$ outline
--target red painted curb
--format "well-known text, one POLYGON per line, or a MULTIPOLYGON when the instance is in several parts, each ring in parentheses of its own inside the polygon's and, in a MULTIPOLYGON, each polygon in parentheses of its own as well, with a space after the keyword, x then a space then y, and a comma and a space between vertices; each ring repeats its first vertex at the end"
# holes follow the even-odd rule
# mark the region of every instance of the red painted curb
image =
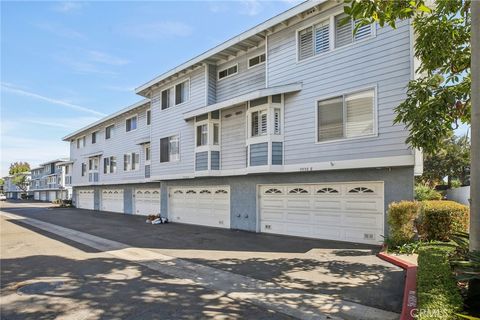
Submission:
POLYGON ((400 320, 413 320, 416 310, 417 306, 416 287, 416 281, 417 267, 416 265, 398 258, 399 257, 391 256, 384 252, 380 252, 377 256, 382 259, 400 267, 406 270, 405 282, 403 299, 402 310, 400 320))

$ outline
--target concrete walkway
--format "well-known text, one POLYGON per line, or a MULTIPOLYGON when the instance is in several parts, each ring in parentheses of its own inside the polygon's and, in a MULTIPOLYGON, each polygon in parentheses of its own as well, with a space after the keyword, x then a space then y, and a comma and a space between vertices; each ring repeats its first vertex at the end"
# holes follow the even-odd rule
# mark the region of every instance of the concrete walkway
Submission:
POLYGON ((10 213, 2 213, 9 219, 15 220, 49 232, 107 253, 117 258, 137 263, 149 268, 180 279, 186 279, 204 287, 223 292, 230 298, 244 301, 301 319, 323 319, 339 317, 345 319, 398 319, 398 314, 340 299, 336 296, 312 293, 284 287, 271 282, 233 273, 206 265, 192 262, 148 249, 133 247, 129 244, 106 239, 83 232, 60 226, 33 218, 28 218, 10 213))

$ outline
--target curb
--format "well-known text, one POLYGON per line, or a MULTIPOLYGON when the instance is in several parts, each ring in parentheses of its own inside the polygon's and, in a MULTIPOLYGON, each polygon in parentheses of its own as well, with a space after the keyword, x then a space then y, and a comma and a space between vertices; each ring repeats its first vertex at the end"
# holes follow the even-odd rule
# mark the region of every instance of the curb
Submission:
POLYGON ((406 273, 404 291, 402 308, 400 320, 413 320, 416 312, 417 306, 416 287, 416 283, 417 265, 411 263, 403 260, 397 257, 389 255, 385 252, 381 252, 376 255, 382 259, 395 265, 405 269, 406 273))

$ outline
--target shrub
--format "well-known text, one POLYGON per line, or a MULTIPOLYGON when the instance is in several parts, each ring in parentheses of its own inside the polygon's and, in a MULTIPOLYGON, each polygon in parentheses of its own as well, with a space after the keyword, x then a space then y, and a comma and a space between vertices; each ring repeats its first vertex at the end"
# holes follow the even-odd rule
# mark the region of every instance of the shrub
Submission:
POLYGON ((415 199, 419 201, 430 200, 441 200, 442 198, 442 194, 437 191, 427 186, 421 184, 417 184, 414 189, 415 193, 415 199))
POLYGON ((417 228, 421 238, 429 241, 433 240, 448 241, 453 233, 467 231, 469 218, 469 208, 454 201, 424 201, 422 204, 419 218, 417 222, 417 228))
POLYGON ((414 222, 418 214, 420 206, 418 202, 406 201, 396 202, 390 204, 388 209, 387 218, 390 230, 389 235, 389 240, 393 246, 400 246, 413 240, 415 236, 415 227, 414 222))
POLYGON ((453 250, 452 246, 433 244, 422 246, 419 250, 417 276, 418 319, 422 320, 439 319, 456 319, 455 313, 461 311, 463 302, 451 269, 448 259, 449 253, 453 250))

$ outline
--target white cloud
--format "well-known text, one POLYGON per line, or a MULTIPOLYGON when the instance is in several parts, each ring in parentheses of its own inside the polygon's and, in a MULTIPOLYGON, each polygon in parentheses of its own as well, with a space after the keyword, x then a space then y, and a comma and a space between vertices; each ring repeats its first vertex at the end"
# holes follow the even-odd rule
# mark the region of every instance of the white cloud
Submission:
POLYGON ((208 5, 210 12, 215 13, 219 13, 228 11, 228 7, 226 3, 227 2, 219 1, 208 1, 208 5))
POLYGON ((101 112, 100 112, 93 109, 73 104, 67 101, 49 97, 21 89, 10 84, 1 82, 1 86, 2 90, 19 95, 30 97, 34 99, 45 101, 54 104, 66 107, 73 110, 80 111, 96 115, 97 116, 103 116, 107 115, 101 112))
POLYGON ((55 158, 68 157, 69 153, 69 145, 67 142, 63 142, 58 139, 49 140, 43 139, 20 138, 15 136, 2 136, 1 161, 1 176, 7 175, 10 163, 17 161, 28 161, 32 167, 55 158))
POLYGON ((105 64, 114 65, 125 65, 131 62, 128 60, 111 55, 104 52, 96 51, 92 51, 87 52, 90 61, 92 61, 105 64))
POLYGON ((53 10, 59 12, 64 13, 68 13, 78 11, 84 7, 85 3, 77 1, 62 1, 54 5, 53 10))
POLYGON ((99 120, 99 117, 77 117, 73 118, 56 118, 54 123, 51 118, 45 119, 26 119, 25 122, 43 127, 50 127, 62 129, 68 129, 68 131, 72 131, 76 128, 80 128, 85 126, 98 120, 99 120))
POLYGON ((37 28, 55 35, 58 36, 71 39, 86 39, 87 37, 83 34, 75 30, 66 27, 62 25, 52 23, 48 22, 41 22, 43 23, 32 24, 37 28))
POLYGON ((171 37, 186 37, 191 35, 193 29, 187 24, 182 22, 172 21, 160 21, 156 22, 147 23, 130 25, 122 27, 122 32, 130 36, 146 40, 156 40, 171 37))
POLYGON ((98 65, 94 62, 88 61, 88 58, 75 58, 71 56, 73 55, 68 54, 54 55, 54 59, 58 62, 70 68, 79 74, 90 74, 113 75, 117 75, 118 73, 110 70, 106 70, 106 69, 98 65))
POLYGON ((244 8, 241 12, 244 14, 251 16, 254 16, 259 14, 262 10, 263 9, 261 4, 260 1, 256 0, 244 0, 241 2, 244 8))
POLYGON ((110 85, 106 85, 108 86, 104 86, 104 88, 112 91, 125 92, 134 92, 135 88, 135 86, 124 86, 110 85))

